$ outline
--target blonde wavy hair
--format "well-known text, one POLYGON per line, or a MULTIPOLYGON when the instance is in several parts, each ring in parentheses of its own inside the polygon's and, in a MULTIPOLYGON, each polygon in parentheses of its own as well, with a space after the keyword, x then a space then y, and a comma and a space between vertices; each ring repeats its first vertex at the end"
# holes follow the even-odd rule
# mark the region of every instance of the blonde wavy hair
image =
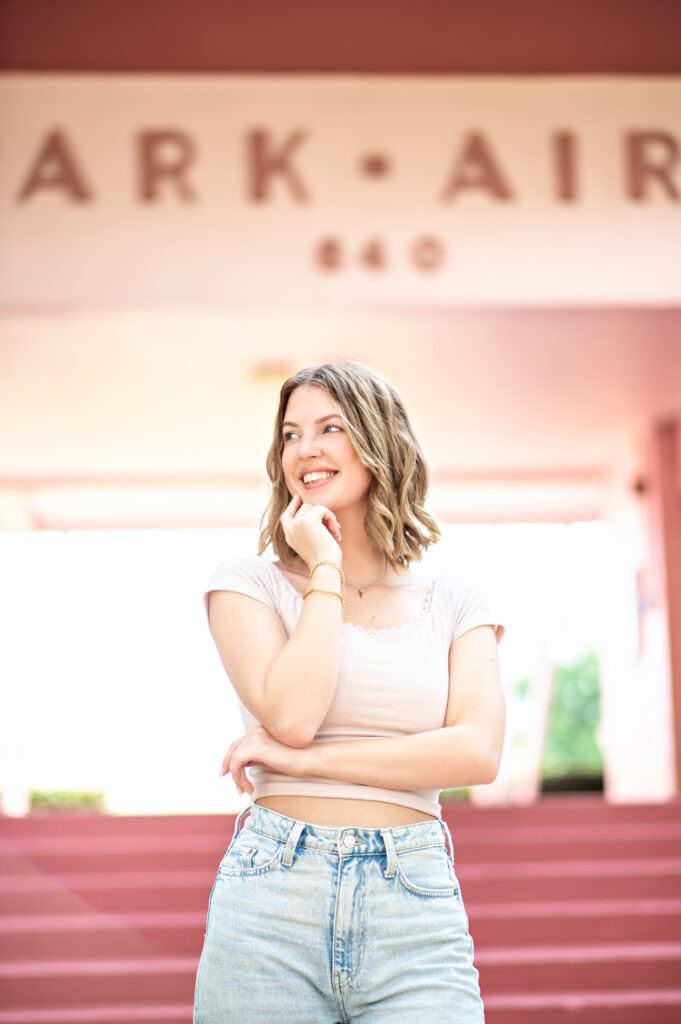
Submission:
POLYGON ((258 555, 262 555, 270 543, 277 557, 286 564, 298 556, 286 541, 280 518, 291 499, 282 470, 283 424, 288 398, 300 385, 313 385, 325 389, 336 402, 351 443, 362 463, 373 475, 369 493, 369 505, 364 525, 368 536, 378 550, 384 552, 392 568, 399 564, 406 567, 413 561, 420 561, 426 549, 441 540, 441 532, 436 522, 424 508, 428 487, 429 473, 421 448, 413 432, 404 404, 395 389, 380 373, 357 361, 345 360, 306 367, 286 380, 280 390, 279 405, 274 426, 274 437, 266 459, 266 467, 271 486, 270 498, 259 525, 258 555))

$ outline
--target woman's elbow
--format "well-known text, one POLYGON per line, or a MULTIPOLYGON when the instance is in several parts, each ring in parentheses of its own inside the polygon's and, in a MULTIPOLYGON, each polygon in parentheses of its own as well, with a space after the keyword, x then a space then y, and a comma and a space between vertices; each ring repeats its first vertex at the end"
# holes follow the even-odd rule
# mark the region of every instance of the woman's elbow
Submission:
POLYGON ((301 749, 310 745, 314 738, 314 734, 299 720, 293 721, 277 722, 276 729, 273 734, 279 741, 290 747, 301 749))
POLYGON ((495 781, 498 776, 500 768, 502 756, 502 749, 496 748, 490 752, 485 760, 485 775, 484 784, 489 784, 495 781))
POLYGON ((484 777, 482 780, 482 784, 490 784, 496 780, 499 772, 499 762, 495 759, 490 759, 485 766, 484 777))

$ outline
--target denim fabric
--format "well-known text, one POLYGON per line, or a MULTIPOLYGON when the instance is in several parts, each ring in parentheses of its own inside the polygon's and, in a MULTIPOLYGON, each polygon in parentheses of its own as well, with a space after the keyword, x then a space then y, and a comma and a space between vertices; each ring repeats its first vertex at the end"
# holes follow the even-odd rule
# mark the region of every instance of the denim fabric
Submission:
POLYGON ((436 1021, 440 1024, 484 1024, 484 1012, 468 919, 454 867, 454 850, 448 827, 442 819, 389 828, 324 827, 297 820, 252 803, 239 814, 232 839, 220 863, 209 900, 204 941, 195 983, 193 1024, 409 1024, 436 1021), (245 812, 251 812, 245 826, 240 828, 245 812))

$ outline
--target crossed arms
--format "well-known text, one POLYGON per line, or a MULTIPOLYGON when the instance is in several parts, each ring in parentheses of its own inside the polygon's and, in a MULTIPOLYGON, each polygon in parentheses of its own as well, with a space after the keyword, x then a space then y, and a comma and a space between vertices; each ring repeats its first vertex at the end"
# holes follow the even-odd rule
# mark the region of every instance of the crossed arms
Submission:
POLYGON ((480 625, 461 635, 451 646, 449 656, 449 696, 444 727, 396 738, 316 743, 297 751, 299 775, 318 775, 343 781, 396 790, 455 788, 493 782, 497 775, 503 748, 506 718, 504 697, 498 662, 496 637, 492 625, 480 625))

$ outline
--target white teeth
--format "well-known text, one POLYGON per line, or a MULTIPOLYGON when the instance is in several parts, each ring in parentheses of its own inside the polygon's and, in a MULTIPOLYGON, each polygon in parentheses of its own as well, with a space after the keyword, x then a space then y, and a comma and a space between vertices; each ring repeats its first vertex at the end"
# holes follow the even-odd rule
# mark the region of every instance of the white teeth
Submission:
POLYGON ((336 474, 333 472, 312 472, 304 474, 303 479, 302 477, 304 483, 308 483, 317 480, 330 478, 336 474))

